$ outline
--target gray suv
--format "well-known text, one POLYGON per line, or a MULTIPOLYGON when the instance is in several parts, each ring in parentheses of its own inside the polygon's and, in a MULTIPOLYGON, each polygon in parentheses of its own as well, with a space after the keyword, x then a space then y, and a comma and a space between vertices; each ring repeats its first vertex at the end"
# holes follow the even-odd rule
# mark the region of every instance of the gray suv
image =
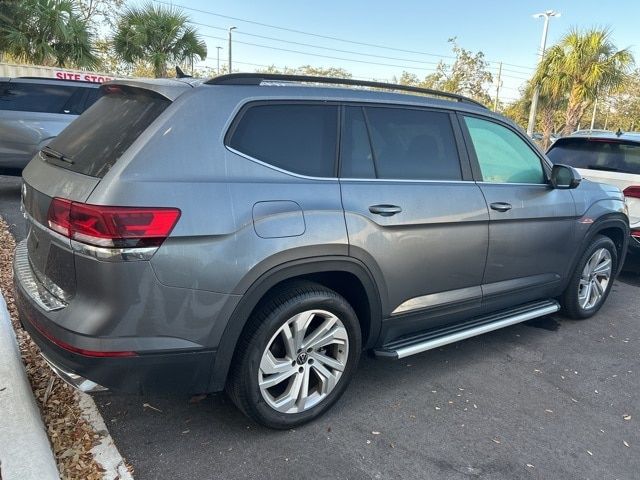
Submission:
POLYGON ((96 101, 100 95, 99 84, 82 81, 67 81, 50 78, 30 77, 0 78, 0 173, 18 172, 24 168, 34 155, 56 136, 73 120, 96 101))
POLYGON ((353 376, 363 349, 381 357, 400 358, 564 309, 571 318, 590 318, 606 300, 627 248, 629 225, 622 192, 614 187, 583 181, 572 167, 551 164, 516 126, 475 102, 454 94, 396 85, 324 78, 233 73, 201 83, 190 80, 114 81, 102 87, 103 97, 35 157, 24 171, 23 205, 28 227, 28 238, 17 247, 14 269, 20 318, 55 371, 82 390, 217 392, 225 389, 238 407, 256 421, 273 428, 288 428, 314 419, 336 402, 353 376), (416 96, 390 92, 407 89, 416 96), (338 89, 327 84, 356 86, 338 89))

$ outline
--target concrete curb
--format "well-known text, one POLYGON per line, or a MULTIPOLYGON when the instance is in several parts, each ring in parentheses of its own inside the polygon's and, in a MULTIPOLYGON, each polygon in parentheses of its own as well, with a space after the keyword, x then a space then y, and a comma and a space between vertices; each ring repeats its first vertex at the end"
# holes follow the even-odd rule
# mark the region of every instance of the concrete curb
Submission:
POLYGON ((4 298, 0 294, 0 477, 4 480, 59 480, 59 474, 47 435, 24 368, 4 298))

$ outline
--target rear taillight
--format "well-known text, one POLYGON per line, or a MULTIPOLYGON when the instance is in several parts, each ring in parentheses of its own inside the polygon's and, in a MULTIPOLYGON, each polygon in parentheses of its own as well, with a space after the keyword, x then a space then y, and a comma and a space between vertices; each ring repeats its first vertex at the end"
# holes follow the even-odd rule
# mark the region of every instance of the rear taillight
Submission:
POLYGON ((180 210, 176 208, 128 207, 91 205, 60 198, 53 198, 48 213, 48 224, 51 229, 67 237, 84 243, 104 247, 124 248, 129 247, 146 247, 159 246, 168 236, 180 217, 180 210))
POLYGON ((626 198, 627 197, 631 197, 640 199, 640 186, 631 186, 626 188, 623 192, 626 198))

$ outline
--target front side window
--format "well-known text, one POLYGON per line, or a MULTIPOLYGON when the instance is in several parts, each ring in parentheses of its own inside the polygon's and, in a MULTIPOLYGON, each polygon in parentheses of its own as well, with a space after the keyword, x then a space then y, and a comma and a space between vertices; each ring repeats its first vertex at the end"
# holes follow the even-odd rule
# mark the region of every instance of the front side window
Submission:
MULTIPOLYGON (((382 179, 443 180, 461 180, 462 178, 458 154, 450 118, 448 113, 417 109, 382 107, 365 107, 363 110, 371 146, 372 159, 376 176, 382 179)), ((359 150, 351 155, 362 163, 367 152, 360 141, 352 145, 359 150)), ((353 128, 353 133, 362 132, 362 128, 356 124, 353 128)))
POLYGON ((338 107, 334 105, 306 104, 264 104, 251 106, 245 111, 228 140, 228 146, 244 154, 290 172, 317 177, 334 177, 337 146, 337 129, 338 107))
POLYGON ((540 159, 529 145, 515 133, 503 126, 493 122, 472 117, 463 117, 473 144, 484 182, 497 183, 517 183, 540 184, 546 183, 544 173, 540 159))

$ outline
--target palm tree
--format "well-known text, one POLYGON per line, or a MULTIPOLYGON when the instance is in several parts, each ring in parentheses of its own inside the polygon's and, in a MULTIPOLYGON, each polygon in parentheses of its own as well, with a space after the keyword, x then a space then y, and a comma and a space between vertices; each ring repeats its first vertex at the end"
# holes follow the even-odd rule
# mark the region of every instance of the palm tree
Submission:
POLYGON ((140 62, 147 63, 152 66, 156 78, 166 76, 167 66, 170 63, 180 64, 189 59, 205 59, 207 52, 206 44, 189 24, 189 18, 179 10, 171 7, 156 6, 152 4, 147 4, 139 8, 133 7, 126 10, 117 23, 116 33, 112 40, 114 51, 124 62, 133 65, 140 62))
POLYGON ((615 90, 624 84, 627 74, 634 62, 633 56, 628 49, 618 50, 611 40, 611 33, 609 29, 594 29, 584 31, 572 30, 561 39, 559 43, 548 49, 533 78, 533 83, 539 85, 541 94, 546 96, 551 102, 557 102, 565 97, 567 103, 565 123, 563 134, 569 134, 575 131, 581 118, 591 102, 596 98, 599 90, 611 89, 615 90))
POLYGON ((3 53, 7 53, 18 60, 29 63, 62 67, 69 66, 88 68, 96 67, 99 62, 94 50, 93 43, 94 37, 86 21, 81 18, 76 5, 72 0, 25 0, 21 1, 4 1, 0 13, 0 48, 3 53))

